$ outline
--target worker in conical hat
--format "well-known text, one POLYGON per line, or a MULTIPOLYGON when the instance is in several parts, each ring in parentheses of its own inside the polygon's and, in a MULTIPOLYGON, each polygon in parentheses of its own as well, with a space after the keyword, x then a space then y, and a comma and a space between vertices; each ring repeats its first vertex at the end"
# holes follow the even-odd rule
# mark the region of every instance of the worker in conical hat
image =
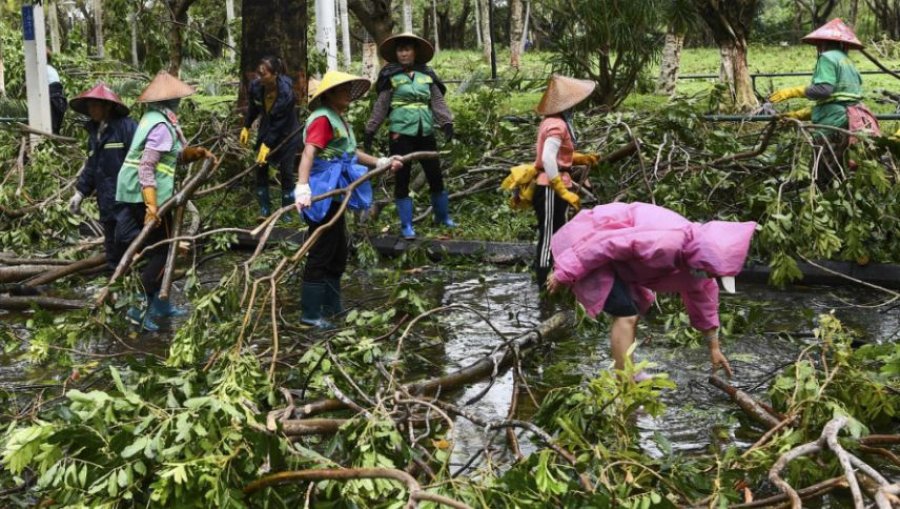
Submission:
MULTIPOLYGON (((358 149, 355 136, 344 116, 353 101, 365 95, 370 85, 369 80, 338 71, 328 71, 320 82, 310 82, 309 108, 312 112, 307 119, 303 133, 303 146, 294 195, 296 207, 309 225, 308 236, 337 216, 342 200, 329 197, 313 202, 312 198, 349 185, 367 172, 367 167, 390 165, 395 172, 404 166, 398 158, 377 158, 358 149)), ((309 251, 304 269, 301 293, 301 323, 322 329, 331 327, 329 319, 342 313, 341 292, 341 280, 348 258, 348 236, 343 213, 331 227, 325 230, 309 251)), ((355 210, 365 210, 372 204, 372 190, 370 182, 366 181, 354 189, 347 206, 355 210)))
MULTIPOLYGON (((126 246, 136 238, 145 224, 155 224, 155 228, 146 240, 147 245, 157 244, 170 236, 172 231, 171 214, 158 215, 159 206, 174 194, 176 169, 179 164, 190 163, 204 158, 216 160, 206 148, 188 146, 176 113, 181 100, 195 92, 192 87, 164 71, 160 71, 136 101, 147 105, 147 109, 141 119, 118 176, 116 191, 116 241, 126 246)), ((185 311, 158 297, 168 249, 168 245, 162 245, 143 255, 146 260, 141 279, 146 297, 146 308, 131 307, 127 313, 128 318, 142 329, 152 332, 159 329, 156 319, 182 315, 185 311)))
MULTIPOLYGON (((388 124, 390 154, 403 155, 417 151, 437 151, 435 127, 442 129, 445 144, 451 142, 454 136, 453 117, 444 98, 446 87, 432 68, 426 65, 434 56, 434 48, 428 41, 414 34, 402 33, 386 38, 379 46, 379 55, 388 62, 382 69, 376 82, 377 99, 365 128, 364 146, 370 151, 376 132, 387 118, 388 124)), ((449 195, 445 188, 439 159, 420 160, 428 182, 434 221, 438 225, 448 228, 456 227, 449 213, 449 195)), ((414 239, 416 235, 413 225, 414 204, 409 192, 412 164, 408 163, 396 174, 394 192, 401 234, 406 239, 414 239)))
POLYGON ((85 127, 88 133, 87 158, 76 184, 76 189, 69 201, 69 209, 72 214, 81 214, 81 202, 85 197, 96 195, 99 211, 99 219, 104 231, 104 245, 107 264, 110 268, 115 268, 121 256, 121 249, 115 241, 115 198, 118 173, 125 159, 138 124, 129 117, 129 109, 112 89, 104 83, 100 83, 69 101, 71 109, 88 117, 85 127))
MULTIPOLYGON (((863 97, 862 78, 848 55, 850 50, 864 48, 851 28, 840 19, 836 18, 802 38, 802 42, 816 46, 818 57, 810 85, 784 88, 773 93, 769 98, 770 102, 776 103, 795 98, 803 98, 815 101, 814 105, 785 113, 785 117, 800 120, 811 120, 813 124, 830 126, 857 132, 864 132, 874 136, 881 133, 874 115, 862 102, 863 97)), ((850 140, 845 134, 832 130, 822 130, 817 133, 818 143, 831 145, 823 159, 829 169, 825 171, 818 170, 819 184, 830 182, 834 176, 841 174, 837 166, 843 165, 842 157, 850 140)))
POLYGON ((598 156, 575 153, 577 138, 573 123, 573 109, 592 94, 596 86, 596 82, 558 75, 554 75, 549 79, 547 88, 535 110, 543 118, 538 130, 534 165, 537 170, 534 192, 530 202, 537 217, 538 242, 534 266, 538 286, 543 289, 553 262, 550 246, 553 233, 565 224, 567 211, 570 206, 577 210, 580 206, 579 196, 572 191, 572 180, 569 172, 573 165, 594 166, 598 160, 598 156))

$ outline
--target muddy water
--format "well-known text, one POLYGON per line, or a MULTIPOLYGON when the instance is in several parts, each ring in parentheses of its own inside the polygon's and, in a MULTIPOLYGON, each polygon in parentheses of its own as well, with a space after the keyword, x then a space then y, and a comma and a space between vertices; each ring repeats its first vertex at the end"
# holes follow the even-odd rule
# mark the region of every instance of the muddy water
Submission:
MULTIPOLYGON (((900 332, 900 312, 896 309, 872 309, 853 306, 871 304, 879 296, 847 289, 793 287, 780 291, 761 285, 739 285, 737 296, 723 295, 723 305, 738 311, 751 301, 764 302, 751 316, 762 319, 762 323, 748 329, 755 332, 724 337, 723 349, 735 370, 734 385, 757 394, 764 393, 771 378, 794 360, 801 349, 812 340, 813 316, 832 310, 849 327, 859 332, 861 339, 868 342, 896 341, 900 332)), ((756 438, 743 436, 748 424, 738 409, 720 392, 707 384, 709 361, 706 347, 684 348, 671 346, 661 330, 660 319, 642 320, 636 357, 657 363, 651 371, 667 373, 678 387, 662 396, 668 410, 659 417, 642 416, 637 421, 645 451, 651 454, 661 454, 653 437, 657 432, 668 440, 676 452, 703 452, 714 442, 729 441, 740 446, 749 446, 756 438)), ((481 276, 457 277, 455 281, 443 286, 443 304, 465 303, 481 312, 504 334, 513 335, 526 331, 544 316, 529 274, 497 272, 481 276)), ((605 329, 599 326, 582 333, 573 331, 549 348, 541 349, 526 365, 529 381, 538 393, 557 386, 577 383, 579 376, 588 377, 611 366, 605 329)), ((501 340, 475 313, 464 311, 440 318, 448 331, 440 356, 446 372, 471 363, 490 352, 501 340)), ((456 444, 454 462, 460 465, 491 441, 501 455, 506 442, 503 435, 478 429, 463 419, 457 419, 454 439, 456 444)), ((508 411, 513 385, 511 372, 497 378, 485 396, 468 408, 485 419, 504 419, 508 411)), ((457 403, 461 404, 482 393, 487 385, 485 381, 456 394, 457 403)), ((519 394, 521 412, 529 412, 529 397, 519 394)))

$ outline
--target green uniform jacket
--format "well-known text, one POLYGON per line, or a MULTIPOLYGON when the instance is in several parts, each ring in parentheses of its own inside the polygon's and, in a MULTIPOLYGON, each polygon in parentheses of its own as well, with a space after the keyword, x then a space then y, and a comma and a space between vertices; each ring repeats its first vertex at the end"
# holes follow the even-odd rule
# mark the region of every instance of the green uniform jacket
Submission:
POLYGON ((138 176, 138 168, 146 143, 148 135, 155 126, 161 123, 168 128, 173 141, 173 145, 170 151, 162 154, 159 162, 156 166, 157 199, 159 205, 171 197, 174 191, 174 178, 178 155, 183 147, 175 127, 163 112, 155 109, 149 109, 141 119, 123 164, 118 175, 116 190, 116 201, 127 203, 142 203, 141 185, 138 176))
POLYGON ((392 89, 391 110, 389 116, 389 131, 410 136, 429 136, 433 134, 433 116, 430 106, 433 77, 413 70, 412 77, 403 71, 390 77, 392 89))
POLYGON ((819 55, 812 79, 812 84, 828 84, 834 87, 832 95, 825 99, 819 100, 813 108, 811 119, 813 123, 843 128, 848 127, 847 107, 862 100, 862 79, 849 57, 841 50, 829 50, 819 55))
POLYGON ((339 158, 347 152, 351 157, 355 156, 357 145, 355 137, 353 133, 339 114, 330 108, 322 106, 311 113, 306 121, 303 133, 303 143, 305 146, 307 131, 313 121, 323 116, 327 118, 332 128, 333 133, 333 137, 326 147, 317 156, 317 158, 328 160, 339 158))

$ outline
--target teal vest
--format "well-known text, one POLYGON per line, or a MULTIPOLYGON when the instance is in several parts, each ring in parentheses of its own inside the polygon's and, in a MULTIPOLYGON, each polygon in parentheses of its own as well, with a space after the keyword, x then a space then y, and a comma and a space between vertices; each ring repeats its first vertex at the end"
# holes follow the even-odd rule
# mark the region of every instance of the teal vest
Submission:
POLYGON ((391 77, 391 85, 393 89, 389 119, 390 123, 389 128, 390 132, 413 136, 429 136, 433 134, 433 115, 430 107, 431 95, 432 77, 426 74, 414 71, 412 78, 405 72, 397 73, 391 77))
POLYGON ((330 108, 322 106, 312 112, 307 119, 303 134, 303 142, 305 146, 306 140, 307 132, 313 121, 323 116, 327 118, 332 128, 333 137, 325 149, 320 152, 317 157, 321 159, 330 160, 342 157, 346 152, 352 157, 356 152, 357 144, 353 133, 339 114, 330 108))
POLYGON ((811 119, 813 123, 845 128, 848 124, 846 112, 846 106, 862 101, 862 79, 852 62, 844 52, 837 50, 829 50, 820 55, 815 68, 812 83, 830 83, 834 88, 832 95, 825 99, 817 101, 813 109, 811 119))
POLYGON ((174 191, 174 178, 178 155, 183 147, 174 126, 163 112, 155 109, 149 109, 143 116, 139 123, 131 145, 118 175, 116 191, 116 201, 128 203, 142 203, 141 185, 138 176, 138 168, 149 133, 157 125, 161 123, 167 127, 173 140, 172 150, 162 154, 155 173, 158 205, 171 197, 174 191))

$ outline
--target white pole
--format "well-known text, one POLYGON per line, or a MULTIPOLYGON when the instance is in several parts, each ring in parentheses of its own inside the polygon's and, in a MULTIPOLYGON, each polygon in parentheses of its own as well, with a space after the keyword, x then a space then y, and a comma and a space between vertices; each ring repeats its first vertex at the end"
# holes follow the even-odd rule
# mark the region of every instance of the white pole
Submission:
POLYGON ((520 48, 524 53, 526 43, 528 39, 527 34, 528 34, 530 17, 531 3, 530 1, 526 1, 525 21, 524 20, 520 43, 520 48))
POLYGON ((50 27, 51 49, 53 54, 60 53, 61 41, 60 29, 57 12, 57 6, 55 1, 47 1, 47 7, 48 11, 46 17, 50 27))
POLYGON ((322 3, 324 13, 323 20, 323 33, 326 45, 327 70, 338 70, 337 59, 337 44, 336 21, 335 5, 333 0, 324 0, 322 3))
POLYGON ((236 51, 234 48, 235 44, 232 25, 235 18, 235 13, 234 0, 226 0, 226 26, 227 42, 230 47, 225 52, 230 62, 234 63, 236 56, 236 51))
POLYGON ((412 0, 403 0, 402 9, 403 24, 403 28, 404 32, 409 33, 413 33, 413 4, 412 0))
POLYGON ((326 48, 325 38, 323 29, 324 25, 322 18, 324 16, 322 4, 326 2, 323 0, 315 0, 314 5, 316 20, 315 46, 318 51, 324 52, 326 48))
POLYGON ((342 45, 344 64, 346 70, 350 68, 352 61, 350 35, 349 31, 350 27, 349 21, 347 0, 339 0, 340 20, 341 25, 342 45))
POLYGON ((102 0, 94 0, 93 5, 93 10, 95 26, 95 34, 97 49, 97 56, 104 59, 105 53, 105 49, 103 25, 102 6, 102 0))
MULTIPOLYGON (((30 127, 48 133, 52 132, 48 79, 47 74, 46 40, 45 23, 43 9, 41 5, 22 5, 23 35, 24 39, 23 50, 25 61, 26 88, 29 119, 30 127)), ((31 135, 32 147, 39 141, 39 137, 31 135)))

